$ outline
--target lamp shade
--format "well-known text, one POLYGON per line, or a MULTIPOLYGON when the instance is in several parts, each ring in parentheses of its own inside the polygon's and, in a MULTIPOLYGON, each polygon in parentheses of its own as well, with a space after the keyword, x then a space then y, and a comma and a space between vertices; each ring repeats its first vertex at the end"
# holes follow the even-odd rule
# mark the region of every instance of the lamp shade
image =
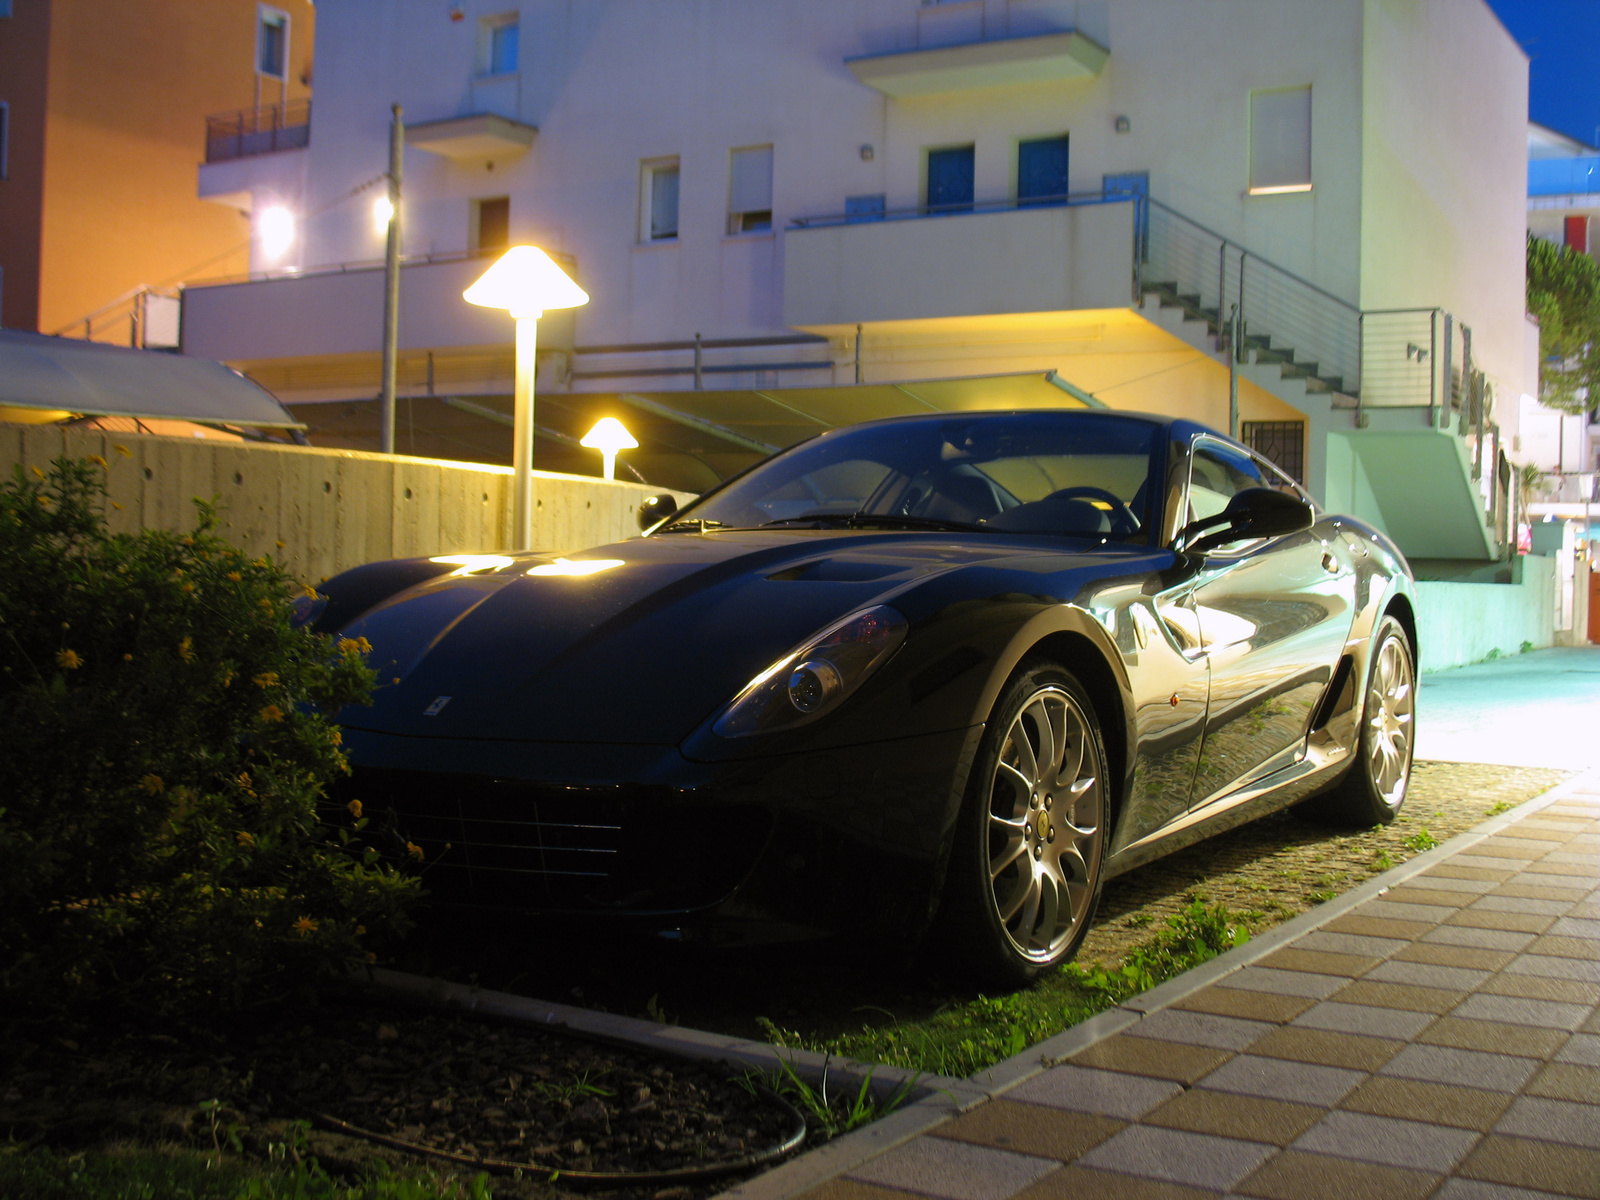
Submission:
POLYGON ((515 246, 508 250, 472 285, 463 292, 463 298, 471 303, 486 307, 507 309, 514 318, 536 317, 546 310, 581 306, 591 299, 543 250, 530 246, 515 246))
POLYGON ((584 447, 614 453, 620 450, 636 448, 639 444, 620 421, 612 417, 604 417, 580 440, 580 445, 584 447))

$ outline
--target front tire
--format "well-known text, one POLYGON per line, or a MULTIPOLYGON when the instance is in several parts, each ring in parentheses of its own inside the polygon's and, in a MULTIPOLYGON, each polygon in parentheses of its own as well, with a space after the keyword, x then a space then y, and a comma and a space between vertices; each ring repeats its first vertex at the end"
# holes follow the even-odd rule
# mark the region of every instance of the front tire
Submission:
POLYGON ((1416 669, 1410 643, 1399 621, 1388 615, 1381 622, 1375 642, 1363 701, 1360 733, 1351 770, 1323 797, 1319 808, 1330 818, 1361 827, 1391 824, 1404 803, 1412 767, 1414 744, 1416 669))
POLYGON ((1074 676, 1051 662, 1025 665, 1007 684, 988 721, 957 825, 941 911, 942 932, 968 979, 987 987, 1016 988, 1072 957, 1085 937, 1099 899, 1109 805, 1105 752, 1094 707, 1074 676))

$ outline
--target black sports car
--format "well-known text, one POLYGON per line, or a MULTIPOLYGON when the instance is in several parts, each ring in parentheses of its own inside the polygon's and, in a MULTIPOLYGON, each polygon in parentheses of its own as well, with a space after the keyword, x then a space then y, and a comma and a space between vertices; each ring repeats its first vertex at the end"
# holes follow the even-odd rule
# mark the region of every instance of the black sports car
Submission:
POLYGON ((371 564, 334 577, 309 618, 320 628, 370 640, 383 682, 374 705, 340 714, 354 771, 349 786, 398 847, 418 847, 437 899, 504 909, 603 913, 644 923, 669 936, 748 940, 847 931, 940 939, 940 953, 985 983, 1015 984, 1072 955, 1085 933, 1104 879, 1225 828, 1314 796, 1355 823, 1389 822, 1403 803, 1411 764, 1416 646, 1414 585, 1402 556, 1384 535, 1349 518, 1320 514, 1300 487, 1248 448, 1188 421, 1096 410, 939 414, 838 428, 770 457, 679 511, 667 495, 644 506, 645 536, 577 553, 452 556, 371 564))

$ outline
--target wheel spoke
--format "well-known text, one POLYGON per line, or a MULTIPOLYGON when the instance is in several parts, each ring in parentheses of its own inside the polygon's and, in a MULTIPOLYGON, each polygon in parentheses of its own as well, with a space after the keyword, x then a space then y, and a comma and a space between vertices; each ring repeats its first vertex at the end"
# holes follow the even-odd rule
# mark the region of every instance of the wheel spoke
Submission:
POLYGON ((1020 914, 1017 918, 1016 938, 1026 948, 1031 948, 1032 934, 1037 922, 1042 890, 1042 880, 1036 873, 1030 877, 1020 914))
POLYGON ((1031 715, 1038 739, 1036 777, 1041 787, 1050 785, 1054 780, 1062 749, 1060 731, 1051 707, 1042 696, 1025 710, 1025 715, 1031 715))
POLYGON ((990 874, 991 880, 997 879, 1006 869, 1020 857, 1024 856, 1028 853, 1027 841, 1019 836, 1008 841, 999 854, 990 858, 990 874))
POLYGON ((1017 761, 1012 769, 1025 783, 1026 788, 1031 791, 1037 787, 1040 777, 1039 763, 1020 718, 1014 725, 1010 733, 1007 744, 1017 761))

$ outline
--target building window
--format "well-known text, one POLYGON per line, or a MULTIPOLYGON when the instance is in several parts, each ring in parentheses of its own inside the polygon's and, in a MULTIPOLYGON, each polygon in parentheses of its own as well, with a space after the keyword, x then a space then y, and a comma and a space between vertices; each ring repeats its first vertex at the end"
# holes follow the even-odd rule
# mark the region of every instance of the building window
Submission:
POLYGON ((1304 484, 1304 457, 1305 421, 1247 421, 1242 423, 1241 440, 1255 452, 1275 465, 1298 483, 1304 484))
POLYGON ((1068 192, 1068 136, 1026 140, 1018 143, 1016 193, 1019 205, 1062 199, 1068 192))
POLYGON ((483 19, 480 23, 480 73, 487 76, 515 73, 519 66, 519 44, 520 26, 519 13, 509 13, 483 19))
POLYGON ((1250 163, 1249 190, 1251 194, 1271 194, 1311 190, 1311 87, 1303 87, 1251 92, 1250 97, 1250 163))
POLYGON ((974 145, 969 145, 928 150, 926 162, 926 206, 929 212, 971 211, 974 197, 974 145))
POLYGON ((731 151, 730 160, 730 188, 728 230, 730 234, 770 230, 772 226, 772 194, 773 148, 767 145, 731 151))
POLYGON ((9 103, 0 100, 0 181, 8 178, 9 120, 9 103))
POLYGON ((473 224, 471 242, 474 250, 481 255, 501 254, 509 247, 509 197, 482 198, 473 202, 473 224))
POLYGON ((289 27, 289 17, 286 12, 263 5, 258 8, 257 53, 257 71, 261 75, 283 80, 287 75, 289 27))
POLYGON ((679 181, 679 159, 673 157, 643 163, 641 175, 641 241, 654 241, 675 239, 678 235, 679 181))

